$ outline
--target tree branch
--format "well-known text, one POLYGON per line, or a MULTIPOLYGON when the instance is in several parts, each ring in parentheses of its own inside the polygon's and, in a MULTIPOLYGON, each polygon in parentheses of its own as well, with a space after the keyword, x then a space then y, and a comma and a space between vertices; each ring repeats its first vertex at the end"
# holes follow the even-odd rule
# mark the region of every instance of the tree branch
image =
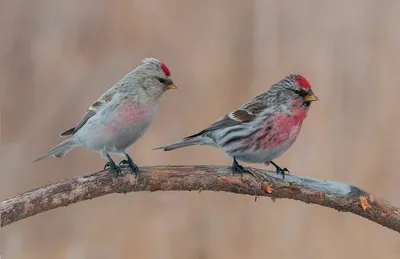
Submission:
POLYGON ((218 166, 155 166, 153 167, 143 167, 139 178, 129 172, 127 168, 122 169, 124 176, 117 177, 107 171, 103 171, 84 176, 58 182, 15 196, 1 202, 0 209, 1 227, 34 215, 63 206, 113 193, 122 193, 142 191, 221 191, 258 196, 268 196, 272 198, 288 198, 332 208, 341 211, 350 212, 368 219, 400 233, 400 210, 386 201, 354 186, 344 183, 287 175, 284 180, 273 173, 256 169, 249 169, 252 174, 238 175, 232 175, 230 168, 218 166))

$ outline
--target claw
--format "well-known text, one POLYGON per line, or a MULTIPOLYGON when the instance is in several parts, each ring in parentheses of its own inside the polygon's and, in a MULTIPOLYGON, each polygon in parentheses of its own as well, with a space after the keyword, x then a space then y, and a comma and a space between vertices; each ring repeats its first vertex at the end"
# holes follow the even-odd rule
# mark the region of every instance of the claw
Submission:
POLYGON ((120 168, 114 163, 112 162, 107 162, 104 167, 104 171, 107 167, 108 168, 111 170, 111 174, 112 173, 116 176, 121 176, 123 175, 120 168))
POLYGON ((239 173, 243 176, 244 173, 250 173, 250 172, 238 163, 235 157, 234 157, 232 165, 232 170, 233 174, 235 174, 239 173))
POLYGON ((122 160, 119 164, 119 165, 123 164, 121 165, 128 165, 131 170, 135 173, 139 173, 140 169, 139 168, 136 164, 134 164, 132 160, 122 160))
POLYGON ((122 164, 127 164, 129 167, 133 172, 133 173, 138 174, 140 170, 138 166, 134 163, 132 159, 129 155, 130 154, 125 153, 124 154, 126 157, 126 159, 121 161, 119 164, 121 165, 122 164))
POLYGON ((128 164, 127 160, 124 160, 120 161, 119 165, 121 165, 128 164))
POLYGON ((283 179, 285 179, 285 174, 290 174, 290 171, 286 168, 282 168, 277 165, 277 164, 272 161, 270 163, 276 168, 276 172, 278 175, 281 174, 283 179))

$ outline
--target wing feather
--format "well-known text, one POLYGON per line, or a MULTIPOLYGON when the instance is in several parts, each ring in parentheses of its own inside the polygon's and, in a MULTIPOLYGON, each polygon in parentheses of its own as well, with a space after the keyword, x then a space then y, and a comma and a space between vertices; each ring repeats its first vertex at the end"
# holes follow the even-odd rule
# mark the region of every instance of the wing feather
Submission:
POLYGON ((73 135, 86 124, 88 120, 96 114, 98 110, 100 110, 106 103, 110 102, 113 96, 112 94, 104 94, 92 105, 89 108, 82 118, 75 127, 72 128, 60 134, 61 137, 73 135))
POLYGON ((196 134, 184 138, 187 139, 202 135, 208 132, 229 127, 248 123, 256 119, 259 114, 266 109, 267 109, 267 105, 264 99, 265 94, 261 94, 249 102, 245 104, 238 109, 226 115, 215 122, 205 129, 196 134))

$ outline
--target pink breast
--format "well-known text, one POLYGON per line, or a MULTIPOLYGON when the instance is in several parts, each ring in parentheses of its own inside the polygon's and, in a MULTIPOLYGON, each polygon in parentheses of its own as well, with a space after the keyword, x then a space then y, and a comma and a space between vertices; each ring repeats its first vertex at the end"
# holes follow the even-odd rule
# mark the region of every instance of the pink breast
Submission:
POLYGON ((153 105, 142 105, 134 103, 130 100, 125 100, 122 104, 119 109, 120 109, 120 115, 119 113, 120 120, 127 122, 140 122, 147 119, 149 116, 153 108, 153 105))
POLYGON ((137 104, 130 100, 126 100, 120 104, 116 109, 115 113, 110 115, 112 118, 108 121, 109 125, 106 126, 105 131, 105 135, 111 138, 115 137, 122 132, 149 123, 151 120, 154 108, 154 105, 141 105, 137 104))
POLYGON ((260 129, 255 134, 256 138, 252 138, 251 141, 256 141, 261 143, 252 143, 257 149, 262 150, 273 148, 279 148, 283 145, 287 143, 289 147, 293 144, 297 137, 300 131, 302 123, 306 116, 306 111, 302 111, 295 114, 291 116, 285 114, 279 115, 272 122, 268 121, 261 125, 260 129))

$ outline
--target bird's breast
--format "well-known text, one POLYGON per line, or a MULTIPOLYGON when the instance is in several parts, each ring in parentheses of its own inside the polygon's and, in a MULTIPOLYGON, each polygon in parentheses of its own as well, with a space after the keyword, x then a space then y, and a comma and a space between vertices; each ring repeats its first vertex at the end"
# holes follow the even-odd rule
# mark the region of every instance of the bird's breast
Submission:
POLYGON ((157 107, 153 105, 142 105, 134 103, 132 100, 127 99, 120 103, 113 113, 114 114, 110 114, 108 121, 105 128, 105 134, 111 137, 118 136, 122 136, 130 138, 135 137, 140 137, 150 124, 156 112, 157 107))
POLYGON ((262 124, 258 131, 255 134, 255 138, 251 139, 255 142, 252 144, 255 150, 263 150, 273 148, 282 148, 286 149, 292 145, 296 139, 300 131, 302 123, 305 118, 298 117, 291 115, 284 114, 276 116, 273 120, 269 120, 262 124))
POLYGON ((128 122, 139 122, 147 120, 153 116, 155 112, 156 107, 153 105, 147 105, 137 104, 132 101, 133 100, 128 99, 123 102, 120 105, 118 114, 121 121, 128 122))

